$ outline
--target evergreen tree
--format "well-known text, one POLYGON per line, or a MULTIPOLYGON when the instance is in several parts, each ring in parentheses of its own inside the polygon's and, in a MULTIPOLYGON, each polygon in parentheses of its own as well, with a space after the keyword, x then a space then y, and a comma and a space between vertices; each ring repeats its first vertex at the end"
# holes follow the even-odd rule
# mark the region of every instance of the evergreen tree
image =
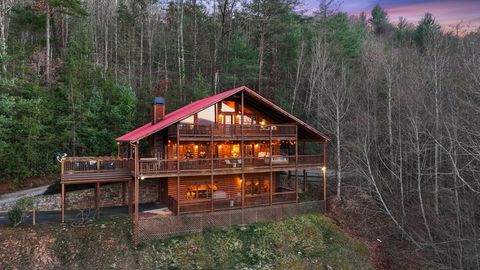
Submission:
POLYGON ((380 35, 385 34, 388 28, 389 24, 389 22, 387 16, 387 12, 378 4, 376 4, 372 10, 371 13, 372 18, 370 19, 370 23, 371 23, 374 29, 375 34, 380 35))

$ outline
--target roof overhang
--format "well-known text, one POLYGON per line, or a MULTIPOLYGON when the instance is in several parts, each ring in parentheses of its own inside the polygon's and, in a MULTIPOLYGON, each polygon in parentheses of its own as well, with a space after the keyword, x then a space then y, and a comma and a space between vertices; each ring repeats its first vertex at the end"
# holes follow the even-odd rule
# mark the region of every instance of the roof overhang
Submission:
POLYGON ((329 137, 299 119, 281 108, 272 102, 245 86, 241 86, 221 93, 216 95, 205 98, 192 103, 166 115, 163 120, 155 124, 149 123, 142 126, 126 134, 116 138, 116 142, 136 142, 159 131, 177 123, 182 120, 238 93, 244 91, 244 93, 248 98, 264 107, 265 106, 275 111, 275 113, 290 120, 290 122, 296 122, 301 130, 306 136, 308 140, 319 140, 330 141, 329 137))

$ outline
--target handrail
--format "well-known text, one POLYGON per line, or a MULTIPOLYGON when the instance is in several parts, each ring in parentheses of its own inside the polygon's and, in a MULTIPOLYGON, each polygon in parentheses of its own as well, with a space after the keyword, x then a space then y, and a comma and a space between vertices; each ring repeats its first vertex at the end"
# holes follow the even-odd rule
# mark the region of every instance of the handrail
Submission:
MULTIPOLYGON (((180 171, 210 170, 213 164, 214 170, 237 169, 241 169, 243 163, 245 168, 259 168, 270 167, 269 157, 265 157, 261 158, 257 157, 244 157, 243 159, 240 157, 228 157, 226 158, 206 158, 184 159, 179 160, 180 171)), ((291 167, 304 165, 322 165, 323 161, 323 155, 319 154, 314 155, 298 155, 298 161, 296 156, 293 155, 285 156, 280 155, 276 156, 274 155, 272 165, 274 168, 283 167, 291 167), (277 156, 279 159, 275 160, 277 156)), ((160 159, 158 160, 140 160, 139 163, 140 175, 146 175, 160 173, 177 172, 177 159, 160 159)))
MULTIPOLYGON (((181 123, 178 124, 180 136, 205 137, 211 136, 213 132, 213 137, 241 137, 242 135, 245 137, 257 137, 261 136, 266 137, 270 135, 270 129, 272 132, 272 137, 296 137, 296 125, 288 124, 275 124, 263 125, 255 124, 243 125, 243 133, 241 124, 208 124, 210 125, 194 124, 181 123)), ((168 133, 172 136, 176 136, 176 130, 171 129, 168 133)))
POLYGON ((64 157, 61 161, 61 173, 62 175, 68 172, 69 174, 74 173, 83 173, 100 172, 117 170, 121 169, 124 170, 130 168, 129 159, 125 158, 121 158, 114 156, 99 156, 97 157, 64 157))

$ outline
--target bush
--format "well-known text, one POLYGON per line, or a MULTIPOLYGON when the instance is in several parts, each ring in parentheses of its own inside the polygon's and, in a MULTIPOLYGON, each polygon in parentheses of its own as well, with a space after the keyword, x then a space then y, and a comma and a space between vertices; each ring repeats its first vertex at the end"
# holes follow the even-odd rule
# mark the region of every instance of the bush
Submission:
POLYGON ((25 197, 18 200, 15 205, 12 209, 8 211, 8 217, 13 227, 17 226, 23 222, 27 216, 28 211, 33 208, 33 206, 34 202, 33 197, 25 197))

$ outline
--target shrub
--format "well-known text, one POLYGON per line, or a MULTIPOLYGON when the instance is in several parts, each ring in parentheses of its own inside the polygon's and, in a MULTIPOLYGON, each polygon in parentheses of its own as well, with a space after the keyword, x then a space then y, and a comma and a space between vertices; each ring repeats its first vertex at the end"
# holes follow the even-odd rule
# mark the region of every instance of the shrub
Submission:
POLYGON ((28 211, 33 208, 33 206, 34 202, 33 197, 25 197, 18 200, 12 209, 8 211, 8 217, 13 227, 17 226, 23 222, 27 216, 28 211))

